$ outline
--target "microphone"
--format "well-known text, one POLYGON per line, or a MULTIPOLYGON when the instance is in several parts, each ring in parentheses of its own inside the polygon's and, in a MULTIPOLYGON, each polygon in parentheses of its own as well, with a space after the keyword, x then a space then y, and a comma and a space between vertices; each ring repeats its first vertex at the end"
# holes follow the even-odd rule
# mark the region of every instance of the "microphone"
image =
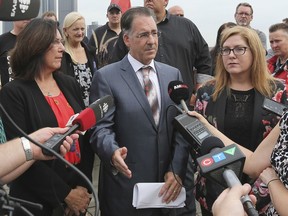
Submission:
POLYGON ((176 81, 171 81, 168 86, 168 93, 172 101, 177 104, 181 104, 184 110, 184 113, 182 110, 182 114, 179 115, 174 118, 174 125, 176 128, 183 136, 187 141, 193 145, 193 149, 197 155, 197 153, 201 145, 202 141, 206 138, 212 135, 208 129, 196 118, 187 114, 188 112, 189 111, 185 102, 189 97, 189 95, 188 86, 182 82, 178 80, 174 80, 176 81), (197 145, 195 145, 195 140, 196 142, 197 145))
MULTIPOLYGON (((222 141, 216 137, 212 136, 205 139, 202 144, 200 151, 203 156, 198 158, 197 159, 202 175, 211 180, 216 182, 225 187, 232 187, 236 185, 241 185, 239 178, 243 177, 242 176, 242 172, 245 161, 245 156, 237 146, 238 145, 234 144, 225 147, 222 141)), ((246 195, 241 197, 241 201, 248 216, 255 216, 259 215, 257 211, 253 206, 250 196, 246 195)))
MULTIPOLYGON (((62 144, 64 139, 68 136, 75 132, 76 130, 85 131, 96 125, 97 121, 101 120, 114 104, 114 100, 112 96, 108 95, 107 95, 92 103, 91 105, 79 113, 79 115, 75 115, 73 120, 72 121, 72 125, 66 133, 62 134, 56 134, 46 141, 43 145, 57 152, 59 152, 61 144, 62 144)), ((43 154, 50 156, 54 156, 52 152, 48 150, 43 148, 42 150, 43 154)))
POLYGON ((173 102, 177 104, 181 104, 185 112, 188 113, 188 108, 185 102, 189 97, 189 93, 188 86, 182 82, 178 80, 174 80, 176 81, 171 81, 168 86, 168 93, 173 102))
POLYGON ((28 20, 37 17, 39 12, 40 4, 40 0, 0 0, 0 20, 3 21, 9 21, 28 20))

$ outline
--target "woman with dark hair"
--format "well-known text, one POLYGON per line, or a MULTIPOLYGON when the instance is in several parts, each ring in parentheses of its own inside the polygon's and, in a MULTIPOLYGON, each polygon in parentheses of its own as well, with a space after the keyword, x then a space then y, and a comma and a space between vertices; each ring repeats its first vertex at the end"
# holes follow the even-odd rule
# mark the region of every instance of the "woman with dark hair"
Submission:
POLYGON ((228 22, 223 24, 219 27, 219 28, 217 32, 216 43, 214 47, 210 50, 211 59, 212 63, 212 72, 214 76, 215 74, 215 70, 216 60, 219 53, 220 45, 221 35, 224 30, 228 28, 231 28, 238 25, 232 22, 228 22))
MULTIPOLYGON (((33 19, 19 35, 17 39, 16 45, 11 54, 11 63, 14 80, 3 87, 0 92, 0 99, 2 104, 15 122, 22 130, 28 134, 43 127, 64 127, 71 116, 85 108, 81 95, 79 86, 75 79, 58 71, 61 65, 64 49, 60 32, 58 31, 56 22, 51 20, 39 19, 33 19)), ((43 204, 43 210, 35 209, 31 207, 26 208, 35 215, 51 215, 60 208, 61 214, 76 215, 87 210, 89 202, 89 194, 86 183, 74 171, 66 167, 61 161, 55 160, 53 161, 37 161, 21 176, 11 183, 10 192, 11 196, 32 202, 43 204)), ((65 159, 76 166, 82 171, 91 179, 91 171, 87 164, 91 155, 87 148, 88 143, 83 143, 81 137, 72 146, 70 151, 65 155, 65 159)), ((3 122, 8 140, 21 136, 19 132, 3 114, 3 122)), ((13 215, 23 215, 23 212, 15 211, 13 215)))

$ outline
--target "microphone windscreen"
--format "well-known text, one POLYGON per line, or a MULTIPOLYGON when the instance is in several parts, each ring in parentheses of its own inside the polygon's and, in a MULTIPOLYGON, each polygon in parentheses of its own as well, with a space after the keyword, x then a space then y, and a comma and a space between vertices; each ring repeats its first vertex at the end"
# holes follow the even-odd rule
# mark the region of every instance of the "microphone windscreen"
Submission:
POLYGON ((37 17, 39 12, 40 6, 40 0, 0 0, 0 20, 3 21, 9 21, 28 20, 37 17))
POLYGON ((177 104, 180 104, 181 100, 182 100, 186 101, 189 97, 189 93, 188 86, 182 82, 178 80, 174 80, 176 81, 171 81, 168 86, 168 93, 173 102, 177 104))
POLYGON ((92 109, 88 107, 89 108, 87 108, 80 112, 78 116, 77 116, 73 122, 73 126, 74 124, 78 124, 79 126, 79 128, 77 128, 81 131, 85 131, 89 129, 96 124, 96 118, 97 118, 94 113, 93 109, 92 109))
POLYGON ((201 155, 205 155, 210 153, 214 148, 221 148, 225 147, 224 143, 217 137, 213 136, 209 136, 211 137, 208 137, 204 140, 203 141, 200 149, 201 155))
POLYGON ((88 107, 79 113, 79 115, 73 120, 72 124, 78 124, 79 126, 79 130, 81 131, 85 131, 89 129, 95 125, 97 121, 101 120, 111 107, 114 106, 114 101, 112 96, 108 95, 99 99, 94 102, 88 107))

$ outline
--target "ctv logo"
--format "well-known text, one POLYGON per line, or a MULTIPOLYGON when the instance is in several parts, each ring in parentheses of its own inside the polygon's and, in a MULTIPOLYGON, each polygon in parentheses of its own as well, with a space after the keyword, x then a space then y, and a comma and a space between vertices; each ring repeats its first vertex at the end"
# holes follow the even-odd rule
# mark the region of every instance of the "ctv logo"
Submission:
POLYGON ((228 155, 228 158, 231 154, 233 157, 234 153, 235 155, 236 147, 234 147, 229 149, 228 149, 224 151, 211 156, 209 155, 211 157, 204 158, 201 162, 201 166, 206 167, 208 167, 215 163, 218 163, 222 161, 227 159, 226 155, 228 155))

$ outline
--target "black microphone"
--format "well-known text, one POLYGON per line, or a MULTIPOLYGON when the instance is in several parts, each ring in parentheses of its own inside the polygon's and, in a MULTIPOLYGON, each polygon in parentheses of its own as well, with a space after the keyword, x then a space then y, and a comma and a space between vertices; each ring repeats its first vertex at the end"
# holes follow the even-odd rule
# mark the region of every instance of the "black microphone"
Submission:
POLYGON ((0 20, 3 21, 9 21, 28 20, 37 17, 39 12, 40 4, 40 0, 0 0, 0 20))
MULTIPOLYGON (((49 149, 53 149, 54 151, 59 152, 60 147, 63 142, 67 135, 68 136, 75 132, 76 130, 85 131, 96 125, 97 121, 101 120, 114 104, 114 100, 112 96, 108 95, 107 95, 92 103, 91 105, 79 113, 79 115, 74 115, 72 120, 70 119, 72 123, 72 125, 66 133, 62 134, 56 134, 54 135, 48 140, 44 143, 44 146, 48 147, 49 149)), ((50 156, 53 156, 53 153, 46 149, 42 149, 43 154, 50 156)))
MULTIPOLYGON (((212 136, 205 139, 202 144, 200 151, 203 156, 198 158, 197 159, 202 175, 211 180, 216 182, 225 187, 232 187, 236 185, 241 185, 239 178, 243 177, 242 176, 242 172, 245 161, 245 156, 237 146, 238 145, 234 144, 225 147, 222 141, 216 137, 212 136)), ((257 216, 259 215, 256 209, 255 209, 249 196, 247 195, 241 197, 241 201, 248 216, 257 216)))
POLYGON ((168 86, 168 93, 172 101, 178 105, 180 102, 184 110, 183 114, 178 115, 174 119, 174 125, 176 128, 183 136, 193 147, 193 150, 197 155, 200 147, 203 140, 208 137, 212 135, 208 129, 196 118, 187 114, 188 112, 189 111, 185 102, 189 97, 189 95, 188 86, 182 82, 178 80, 174 80, 176 81, 171 81, 168 86), (196 142, 197 145, 195 145, 195 140, 196 142))
POLYGON ((171 81, 168 86, 168 93, 173 102, 177 104, 181 104, 185 112, 188 113, 188 108, 185 102, 189 97, 189 93, 188 86, 182 82, 178 80, 174 80, 176 81, 171 81))

